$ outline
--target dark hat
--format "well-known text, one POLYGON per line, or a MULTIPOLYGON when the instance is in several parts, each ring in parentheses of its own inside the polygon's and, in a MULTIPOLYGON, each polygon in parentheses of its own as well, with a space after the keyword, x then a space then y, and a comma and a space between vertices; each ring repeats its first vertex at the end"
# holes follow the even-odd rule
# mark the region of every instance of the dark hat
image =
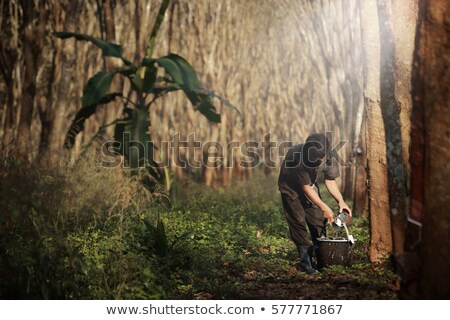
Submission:
POLYGON ((315 167, 320 164, 322 159, 328 155, 331 146, 327 138, 324 134, 320 133, 314 133, 309 136, 306 140, 303 149, 303 157, 304 163, 310 166, 315 167))
POLYGON ((307 145, 307 149, 312 148, 316 149, 321 152, 325 156, 329 151, 331 146, 330 143, 325 135, 326 134, 318 133, 314 133, 309 136, 306 140, 305 145, 307 145))

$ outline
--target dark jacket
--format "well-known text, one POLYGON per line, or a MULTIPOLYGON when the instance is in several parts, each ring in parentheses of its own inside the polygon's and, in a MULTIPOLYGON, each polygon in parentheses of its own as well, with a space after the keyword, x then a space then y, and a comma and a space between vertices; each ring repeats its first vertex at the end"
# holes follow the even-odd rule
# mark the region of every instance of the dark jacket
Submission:
POLYGON ((292 147, 287 153, 282 163, 278 183, 280 192, 288 195, 289 197, 294 198, 300 197, 302 204, 311 205, 311 203, 308 198, 303 194, 303 185, 315 185, 318 191, 317 181, 319 176, 323 173, 326 180, 333 180, 339 177, 339 166, 337 160, 337 155, 335 151, 329 151, 322 162, 317 166, 310 165, 304 158, 304 144, 300 144, 292 147))

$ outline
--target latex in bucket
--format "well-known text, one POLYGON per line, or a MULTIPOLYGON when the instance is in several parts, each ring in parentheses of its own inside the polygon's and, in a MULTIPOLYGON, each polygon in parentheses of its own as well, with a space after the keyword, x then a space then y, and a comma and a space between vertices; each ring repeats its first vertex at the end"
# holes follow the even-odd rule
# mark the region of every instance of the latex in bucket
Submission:
POLYGON ((335 239, 321 238, 317 238, 320 255, 319 254, 320 259, 319 263, 322 267, 326 267, 332 265, 351 266, 353 251, 353 244, 350 240, 346 239, 335 239))

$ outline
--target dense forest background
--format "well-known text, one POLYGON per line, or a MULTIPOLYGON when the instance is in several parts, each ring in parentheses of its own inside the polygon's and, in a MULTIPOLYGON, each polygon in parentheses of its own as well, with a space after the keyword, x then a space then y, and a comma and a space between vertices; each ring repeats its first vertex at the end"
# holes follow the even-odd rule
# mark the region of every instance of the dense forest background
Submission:
MULTIPOLYGON (((149 135, 156 145, 178 136, 187 142, 189 134, 201 142, 216 141, 225 146, 231 142, 302 142, 311 132, 332 132, 333 142, 349 141, 338 151, 344 160, 339 181, 344 196, 352 202, 355 215, 361 217, 361 238, 367 242, 358 249, 367 260, 361 270, 386 277, 389 285, 393 282, 400 297, 449 297, 450 279, 445 275, 448 264, 448 185, 443 178, 448 170, 448 126, 449 6, 446 1, 338 0, 241 0, 171 0, 155 40, 153 56, 159 57, 176 52, 192 64, 203 87, 228 99, 240 112, 215 101, 222 122, 213 124, 199 114, 181 92, 173 92, 156 101, 150 108, 149 135), (381 263, 387 275, 371 263, 381 263)), ((273 250, 290 257, 277 240, 285 238, 280 221, 269 216, 282 214, 276 195, 276 165, 250 168, 237 165, 246 155, 219 151, 225 162, 221 167, 181 168, 173 154, 160 146, 159 157, 169 162, 164 189, 149 193, 126 169, 100 169, 102 144, 113 139, 115 126, 106 126, 122 116, 124 104, 120 101, 98 106, 96 113, 90 116, 71 151, 63 147, 67 132, 81 105, 84 85, 97 71, 114 69, 123 63, 118 59, 104 56, 92 43, 59 39, 51 34, 56 31, 77 32, 122 45, 126 59, 138 64, 145 56, 150 34, 163 0, 129 1, 116 0, 76 1, 0 1, 1 20, 0 79, 1 205, 6 209, 1 221, 3 270, 13 281, 4 280, 2 296, 78 298, 75 292, 89 281, 84 277, 105 277, 108 289, 96 282, 97 298, 126 297, 188 297, 215 290, 219 285, 192 286, 201 275, 193 271, 199 262, 191 261, 200 249, 213 257, 234 239, 225 235, 219 247, 198 245, 214 237, 203 224, 228 223, 207 212, 224 212, 220 205, 231 207, 230 219, 238 219, 236 227, 243 243, 234 244, 230 252, 254 246, 259 254, 267 254, 267 243, 251 243, 243 228, 254 223, 254 234, 265 234, 273 250), (132 268, 141 278, 116 279, 117 273, 103 270, 113 246, 134 253, 132 268), (160 247, 163 224, 166 245, 172 236, 185 250, 186 256, 160 247), (55 273, 48 268, 48 261, 64 261, 65 267, 55 273), (58 286, 43 285, 52 272, 56 274, 58 286), (201 221, 202 233, 189 224, 190 219, 201 221), (130 236, 142 247, 130 248, 130 243, 122 240, 130 236), (65 272, 74 272, 79 278, 67 282, 65 272), (154 226, 143 224, 147 219, 161 221, 154 226), (268 201, 261 204, 248 189, 268 201), (145 288, 134 283, 145 281, 145 288), (241 198, 233 190, 240 190, 241 198)), ((231 265, 232 272, 247 275, 253 266, 241 264, 242 255, 230 255, 217 270, 231 265)), ((129 82, 115 76, 109 91, 128 95, 131 87, 129 82)), ((238 295, 234 288, 211 297, 258 297, 256 293, 238 295)), ((181 148, 181 159, 201 158, 201 148, 192 154, 181 148)), ((280 156, 275 149, 269 154, 259 145, 263 160, 280 156)), ((357 297, 363 297, 382 290, 378 282, 368 291, 357 297)), ((352 286, 360 277, 335 281, 352 286)))
MULTIPOLYGON (((271 141, 300 143, 311 132, 332 131, 337 139, 350 141, 343 153, 350 160, 362 121, 362 72, 359 12, 355 1, 331 1, 322 3, 305 1, 266 1, 263 5, 258 1, 172 1, 157 39, 154 56, 162 56, 172 52, 180 54, 193 64, 206 88, 213 89, 234 103, 242 114, 222 110, 222 124, 212 125, 196 114, 182 94, 171 94, 152 107, 150 133, 154 141, 172 141, 177 132, 184 141, 192 132, 199 141, 217 141, 225 145, 231 141, 263 141, 269 132, 271 141)), ((4 2, 2 28, 4 35, 3 77, 2 130, 4 156, 21 148, 20 139, 26 140, 25 157, 55 163, 62 157, 64 136, 68 127, 80 105, 80 98, 85 82, 103 67, 114 65, 113 59, 103 60, 98 49, 86 42, 64 43, 51 35, 51 31, 69 31, 83 33, 123 45, 124 55, 133 61, 143 60, 150 30, 159 8, 159 1, 79 1, 30 2, 25 9, 17 2, 4 2), (32 80, 37 89, 29 94, 30 103, 25 102, 29 76, 24 72, 33 72, 32 80), (20 109, 25 103, 28 119, 20 119, 20 109), (32 63, 34 70, 24 67, 32 63), (19 124, 24 127, 18 132, 19 124)), ((75 153, 95 135, 100 127, 113 121, 121 112, 119 103, 116 108, 104 108, 86 124, 87 129, 77 137, 75 153)), ((203 180, 208 184, 226 184, 232 174, 221 169, 203 172, 203 180)), ((114 91, 130 91, 129 83, 115 79, 114 91)), ((113 131, 109 128, 104 138, 109 139, 113 131)), ((229 158, 229 166, 240 159, 229 158)))

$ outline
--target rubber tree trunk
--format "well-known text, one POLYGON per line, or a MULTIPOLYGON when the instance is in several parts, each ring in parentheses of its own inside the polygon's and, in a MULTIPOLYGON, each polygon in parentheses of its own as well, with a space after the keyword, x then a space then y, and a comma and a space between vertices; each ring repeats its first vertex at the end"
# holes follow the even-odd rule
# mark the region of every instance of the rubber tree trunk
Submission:
POLYGON ((360 130, 360 136, 358 140, 358 143, 355 149, 354 164, 353 171, 354 169, 354 181, 353 204, 353 215, 365 215, 368 213, 367 188, 367 156, 366 149, 367 151, 366 138, 366 123, 364 122, 360 130))
POLYGON ((385 137, 385 131, 380 102, 381 101, 380 82, 380 57, 381 53, 380 44, 380 39, 377 4, 375 1, 361 1, 360 5, 361 15, 362 42, 363 52, 364 101, 366 110, 366 131, 368 178, 368 206, 370 218, 371 232, 371 236, 369 254, 371 261, 378 261, 390 255, 392 251, 392 241, 389 208, 387 171, 385 137))
MULTIPOLYGON (((39 157, 36 159, 44 166, 52 166, 58 164, 63 153, 63 143, 67 128, 67 121, 75 111, 71 108, 78 107, 78 92, 75 96, 71 91, 84 79, 73 79, 74 69, 83 69, 69 63, 71 55, 75 50, 65 47, 62 41, 53 37, 46 33, 44 38, 45 40, 45 47, 51 45, 51 50, 43 50, 40 56, 40 62, 38 73, 45 76, 37 79, 38 89, 36 96, 36 104, 41 124, 41 130, 39 142, 39 157)), ((80 6, 73 2, 69 4, 62 2, 53 2, 48 11, 39 11, 36 20, 41 21, 52 20, 55 30, 76 30, 79 23, 82 12, 80 6), (60 11, 66 11, 71 13, 70 15, 58 16, 60 11)))
MULTIPOLYGON (((450 299, 450 236, 450 198, 448 177, 450 173, 450 93, 449 89, 450 69, 450 3, 446 0, 425 0, 420 2, 418 32, 417 32, 413 82, 414 105, 412 119, 412 150, 411 154, 412 176, 412 196, 410 221, 423 222, 422 233, 422 240, 417 251, 420 259, 421 268, 418 279, 418 297, 426 299, 450 299)), ((407 229, 413 229, 412 223, 407 229)), ((413 240, 407 244, 414 245, 413 240)))
POLYGON ((409 169, 408 156, 410 116, 412 106, 411 95, 411 77, 413 57, 414 39, 417 17, 417 6, 412 0, 408 3, 389 0, 377 0, 381 45, 381 72, 380 76, 381 110, 385 129, 386 157, 388 180, 389 208, 394 256, 400 255, 404 250, 404 244, 407 216, 407 193, 406 185, 409 169))
POLYGON ((20 111, 20 115, 17 133, 17 157, 21 160, 27 161, 31 159, 31 125, 33 117, 33 112, 35 107, 36 83, 36 79, 38 71, 38 61, 43 45, 43 37, 45 30, 45 24, 37 19, 39 15, 39 11, 43 9, 40 4, 23 2, 25 3, 21 3, 23 12, 23 28, 22 32, 23 38, 23 43, 27 44, 23 49, 23 60, 25 68, 22 91, 22 102, 20 111))
POLYGON ((409 134, 411 103, 410 88, 414 38, 417 18, 417 6, 414 1, 404 2, 388 0, 378 0, 361 3, 362 16, 363 44, 365 59, 365 98, 367 117, 367 153, 369 176, 369 209, 371 225, 371 236, 370 257, 372 261, 378 261, 388 256, 393 252, 396 256, 403 253, 407 216, 407 185, 409 168, 408 159, 409 134))

